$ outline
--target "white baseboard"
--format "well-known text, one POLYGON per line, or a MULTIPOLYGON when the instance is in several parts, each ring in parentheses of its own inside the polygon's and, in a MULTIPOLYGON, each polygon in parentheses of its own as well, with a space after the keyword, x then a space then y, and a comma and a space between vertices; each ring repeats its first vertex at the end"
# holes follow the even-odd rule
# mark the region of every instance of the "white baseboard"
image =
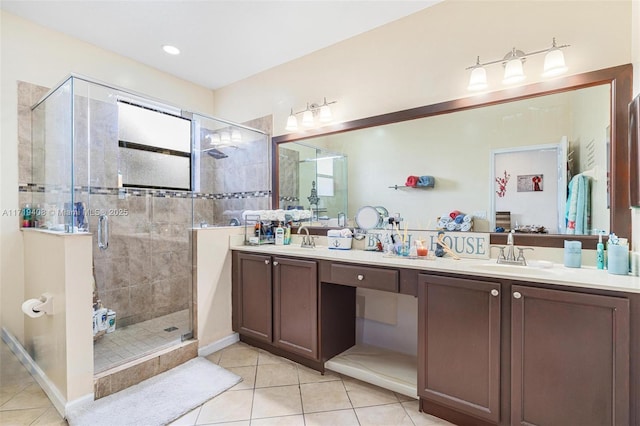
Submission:
POLYGON ((3 326, 1 332, 2 339, 9 347, 16 356, 25 367, 46 394, 60 415, 65 418, 65 409, 67 405, 67 401, 56 387, 32 358, 17 339, 3 326))
POLYGON ((238 333, 234 333, 230 335, 216 341, 208 345, 202 347, 198 349, 198 356, 202 357, 207 356, 222 349, 231 345, 239 341, 239 337, 238 333))

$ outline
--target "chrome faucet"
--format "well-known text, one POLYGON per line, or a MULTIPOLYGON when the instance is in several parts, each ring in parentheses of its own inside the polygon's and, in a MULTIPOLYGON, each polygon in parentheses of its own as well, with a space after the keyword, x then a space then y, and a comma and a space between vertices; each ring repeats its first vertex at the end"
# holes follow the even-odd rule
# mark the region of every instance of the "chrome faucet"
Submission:
POLYGON ((514 244, 514 235, 515 231, 513 229, 507 236, 507 245, 503 247, 499 246, 495 246, 500 250, 497 260, 497 264, 506 264, 526 266, 527 264, 526 260, 524 256, 524 250, 534 250, 533 248, 527 247, 516 247, 514 244), (515 249, 518 249, 518 257, 515 256, 515 249), (507 251, 506 256, 504 251, 506 247, 507 251))
POLYGON ((303 225, 298 228, 297 234, 301 234, 301 231, 304 230, 306 234, 302 238, 301 247, 310 248, 314 248, 315 246, 315 242, 314 237, 309 235, 309 231, 306 225, 303 225))
POLYGON ((514 235, 515 231, 511 230, 507 237, 507 253, 505 257, 507 261, 515 261, 514 246, 514 235))

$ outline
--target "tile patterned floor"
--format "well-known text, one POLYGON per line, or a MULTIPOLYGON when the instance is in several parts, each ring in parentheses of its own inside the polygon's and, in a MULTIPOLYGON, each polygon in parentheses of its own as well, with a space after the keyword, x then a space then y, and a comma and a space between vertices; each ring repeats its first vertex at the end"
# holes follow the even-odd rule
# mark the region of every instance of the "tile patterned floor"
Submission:
POLYGON ((7 426, 12 425, 38 425, 63 426, 68 424, 57 412, 46 395, 5 343, 0 343, 0 425, 7 426))
POLYGON ((181 341, 181 336, 191 330, 189 310, 184 310, 117 329, 112 333, 106 334, 94 343, 94 374, 98 373, 138 358, 181 341), (176 327, 176 329, 169 332, 164 330, 170 327, 176 327))
POLYGON ((212 361, 242 377, 243 381, 172 423, 173 426, 202 425, 266 426, 270 425, 287 426, 349 426, 353 425, 416 426, 444 426, 453 424, 432 416, 418 412, 418 401, 398 394, 330 371, 323 376, 311 369, 242 343, 238 343, 206 357, 212 361))
MULTIPOLYGON (((313 370, 242 343, 238 343, 206 357, 214 362, 244 378, 242 382, 193 410, 170 425, 177 426, 192 425, 276 426, 367 426, 372 425, 397 426, 451 426, 449 422, 418 412, 418 402, 390 391, 330 372, 323 376, 313 370)), ((0 346, 0 426, 39 425, 66 426, 67 422, 61 418, 44 393, 3 341, 0 346)))

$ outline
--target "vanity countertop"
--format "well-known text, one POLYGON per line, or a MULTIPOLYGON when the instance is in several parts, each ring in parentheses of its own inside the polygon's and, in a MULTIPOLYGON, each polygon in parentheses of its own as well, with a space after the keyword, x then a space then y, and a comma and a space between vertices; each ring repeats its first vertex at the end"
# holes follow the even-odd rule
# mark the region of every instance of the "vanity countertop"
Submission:
POLYGON ((272 255, 278 255, 367 265, 383 267, 396 267, 420 270, 426 272, 445 272, 466 275, 481 276, 568 286, 613 291, 619 291, 640 294, 640 277, 609 274, 606 270, 598 270, 594 267, 584 266, 580 268, 568 268, 561 264, 555 264, 550 268, 527 267, 496 264, 495 259, 464 259, 456 260, 449 257, 439 258, 430 257, 426 259, 413 259, 396 256, 387 258, 384 253, 360 250, 335 250, 320 246, 315 248, 303 248, 298 245, 266 245, 256 246, 231 244, 231 249, 246 252, 251 252, 272 255))

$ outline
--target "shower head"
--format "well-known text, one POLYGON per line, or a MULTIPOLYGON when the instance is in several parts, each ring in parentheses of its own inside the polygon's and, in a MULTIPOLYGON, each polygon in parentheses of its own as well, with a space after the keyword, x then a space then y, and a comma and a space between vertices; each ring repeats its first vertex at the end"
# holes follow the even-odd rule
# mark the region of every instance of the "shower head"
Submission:
POLYGON ((234 145, 220 144, 214 146, 203 151, 204 152, 205 152, 216 159, 228 158, 228 155, 223 152, 222 149, 225 148, 238 149, 238 147, 234 145))
POLYGON ((219 150, 214 148, 206 151, 208 155, 212 156, 213 158, 218 159, 226 158, 229 156, 228 155, 219 150))

